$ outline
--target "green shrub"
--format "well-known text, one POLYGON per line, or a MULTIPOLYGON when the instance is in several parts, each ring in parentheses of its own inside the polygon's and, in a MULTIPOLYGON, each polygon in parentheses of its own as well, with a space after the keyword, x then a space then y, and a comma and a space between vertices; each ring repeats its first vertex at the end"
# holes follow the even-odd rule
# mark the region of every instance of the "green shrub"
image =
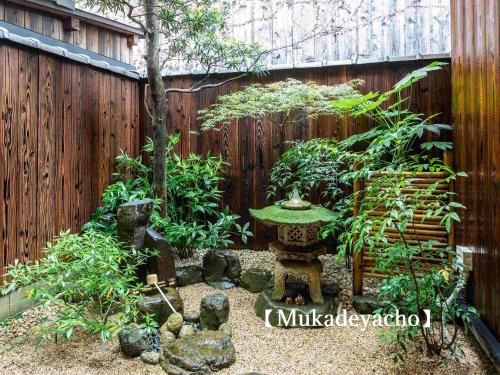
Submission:
POLYGON ((291 141, 291 148, 282 154, 271 170, 268 192, 268 197, 277 196, 280 189, 286 193, 291 193, 294 189, 298 189, 299 193, 303 196, 309 196, 312 190, 320 189, 321 194, 324 198, 325 207, 333 205, 337 197, 343 193, 342 187, 339 180, 340 176, 347 167, 343 160, 342 150, 339 147, 339 142, 334 138, 328 139, 315 139, 307 141, 291 141))
POLYGON ((137 320, 139 314, 135 304, 141 297, 133 292, 138 286, 136 276, 136 267, 145 262, 149 252, 132 252, 118 243, 116 239, 108 234, 90 230, 80 235, 63 232, 55 239, 54 243, 48 243, 44 251, 45 257, 35 263, 22 264, 17 262, 7 270, 8 281, 4 281, 2 293, 6 294, 20 287, 28 288, 26 296, 38 304, 56 307, 55 316, 46 318, 39 323, 38 330, 40 341, 53 339, 57 342, 61 338, 70 340, 74 329, 80 329, 90 335, 100 335, 103 341, 110 340, 124 326, 137 320))
MULTIPOLYGON (((167 146, 166 174, 167 178, 167 211, 166 216, 159 212, 160 203, 157 199, 151 218, 150 225, 164 235, 167 240, 176 248, 181 257, 189 256, 192 249, 225 247, 233 243, 232 236, 239 235, 244 243, 252 233, 248 230, 249 224, 238 225, 239 216, 231 213, 227 207, 222 208, 222 192, 219 187, 223 180, 224 169, 226 164, 220 156, 209 156, 203 157, 193 154, 184 159, 174 153, 174 147, 179 141, 180 134, 170 137, 167 146)), ((114 183, 108 186, 102 197, 102 205, 94 214, 91 221, 83 226, 83 230, 93 229, 114 233, 116 229, 116 211, 119 205, 135 199, 153 198, 153 192, 149 177, 151 173, 150 167, 144 163, 141 156, 134 158, 124 154, 117 157, 117 171, 114 183)), ((146 154, 151 154, 154 145, 150 139, 143 150, 146 154)))

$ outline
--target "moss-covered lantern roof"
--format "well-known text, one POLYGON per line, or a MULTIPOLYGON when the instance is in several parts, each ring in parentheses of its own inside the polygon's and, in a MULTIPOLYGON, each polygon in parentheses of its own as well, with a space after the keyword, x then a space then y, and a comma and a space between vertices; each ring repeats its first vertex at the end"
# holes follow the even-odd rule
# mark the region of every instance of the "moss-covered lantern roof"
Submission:
POLYGON ((301 210, 294 210, 283 208, 279 205, 273 205, 260 209, 250 209, 250 215, 256 219, 261 221, 268 225, 295 224, 301 225, 310 224, 308 225, 317 224, 325 224, 331 222, 334 218, 334 213, 330 210, 318 205, 312 205, 309 209, 301 210))

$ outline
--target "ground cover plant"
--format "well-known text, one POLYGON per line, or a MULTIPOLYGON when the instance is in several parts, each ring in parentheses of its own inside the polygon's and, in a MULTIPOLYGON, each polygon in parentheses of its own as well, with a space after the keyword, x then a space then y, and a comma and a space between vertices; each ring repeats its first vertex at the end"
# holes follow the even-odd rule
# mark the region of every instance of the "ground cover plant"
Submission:
MULTIPOLYGON (((175 247, 179 256, 188 258, 194 249, 227 247, 233 243, 234 236, 238 236, 245 243, 252 234, 249 230, 249 223, 238 224, 239 216, 230 212, 228 207, 222 207, 222 193, 220 189, 226 164, 222 157, 208 155, 204 157, 193 154, 183 159, 174 152, 175 145, 179 142, 180 135, 170 136, 166 146, 167 206, 168 210, 165 216, 160 210, 162 200, 156 199, 149 225, 164 235, 171 245, 175 247)), ((125 153, 117 157, 117 171, 114 176, 115 182, 108 186, 102 197, 102 206, 97 209, 90 222, 84 225, 83 230, 99 230, 114 234, 116 230, 116 211, 119 205, 136 199, 154 198, 154 192, 150 181, 151 167, 143 161, 142 156, 134 158, 125 153)), ((153 144, 151 140, 145 146, 143 150, 146 155, 151 155, 153 144)))
MULTIPOLYGON (((133 291, 139 287, 136 275, 136 268, 145 262, 148 256, 154 255, 149 251, 133 252, 118 242, 113 236, 102 232, 88 231, 80 235, 63 232, 44 248, 45 257, 34 263, 22 264, 18 262, 9 268, 7 274, 8 281, 4 281, 2 293, 6 294, 18 288, 25 288, 27 298, 46 307, 55 307, 55 315, 46 317, 38 323, 36 332, 39 337, 38 345, 46 340, 53 340, 57 343, 60 339, 69 340, 75 330, 79 329, 90 335, 99 335, 103 341, 108 341, 118 333, 121 328, 139 320, 140 314, 135 305, 142 297, 133 291)), ((147 325, 153 324, 151 319, 146 319, 147 325)))

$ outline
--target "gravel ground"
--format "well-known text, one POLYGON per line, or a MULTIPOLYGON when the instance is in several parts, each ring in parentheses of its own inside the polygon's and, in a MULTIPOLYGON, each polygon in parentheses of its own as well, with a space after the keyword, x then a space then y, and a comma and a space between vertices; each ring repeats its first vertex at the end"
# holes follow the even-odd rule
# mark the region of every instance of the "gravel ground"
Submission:
MULTIPOLYGON (((222 292, 204 284, 198 284, 179 289, 187 311, 198 310, 202 296, 215 293, 225 293, 230 300, 230 323, 233 328, 233 340, 237 353, 237 362, 231 367, 218 373, 224 375, 244 374, 252 371, 270 375, 319 374, 447 374, 494 374, 493 369, 473 339, 460 335, 459 339, 466 355, 466 363, 449 362, 447 367, 438 366, 437 361, 429 360, 416 353, 411 353, 404 364, 394 364, 387 354, 387 348, 381 345, 379 338, 384 329, 370 326, 364 331, 355 327, 332 327, 312 330, 302 329, 287 330, 276 328, 265 328, 263 321, 254 315, 253 306, 257 295, 238 288, 222 292)), ((122 356, 117 340, 106 344, 101 343, 99 339, 76 332, 72 341, 58 345, 49 344, 35 350, 35 341, 29 331, 36 323, 37 318, 51 312, 40 308, 33 308, 24 313, 22 318, 11 320, 13 324, 0 327, 0 374, 28 374, 32 375, 59 374, 118 375, 131 374, 165 374, 159 366, 144 365, 139 359, 127 359, 122 356)), ((330 256, 322 258, 331 281, 335 281, 346 290, 350 290, 350 274, 330 256)), ((239 252, 243 269, 259 266, 272 270, 273 254, 248 251, 239 252)), ((188 262, 199 264, 202 253, 198 253, 188 262)), ((374 282, 367 287, 372 293, 377 290, 374 282)))

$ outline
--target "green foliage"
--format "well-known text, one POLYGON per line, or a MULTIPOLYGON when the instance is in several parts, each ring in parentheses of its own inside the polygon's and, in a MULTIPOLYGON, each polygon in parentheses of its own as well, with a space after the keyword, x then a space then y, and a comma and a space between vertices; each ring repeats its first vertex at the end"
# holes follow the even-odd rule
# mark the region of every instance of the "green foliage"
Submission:
POLYGON ((337 206, 339 220, 345 219, 346 230, 339 236, 339 252, 346 254, 367 250, 371 257, 375 258, 375 272, 388 272, 390 276, 383 284, 380 295, 386 300, 386 307, 379 312, 394 314, 397 307, 407 314, 415 314, 421 318, 419 326, 397 326, 386 339, 395 344, 393 352, 395 359, 403 359, 409 342, 415 343, 418 348, 430 356, 441 356, 447 350, 457 359, 462 355, 456 343, 456 319, 467 319, 468 311, 464 311, 457 303, 458 290, 464 286, 464 275, 449 266, 448 256, 453 249, 444 247, 436 247, 437 241, 424 239, 418 232, 418 227, 429 220, 442 225, 449 233, 453 222, 461 219, 456 211, 465 207, 453 200, 454 193, 443 189, 464 174, 455 172, 441 160, 429 157, 428 152, 434 149, 445 150, 452 147, 449 142, 433 141, 418 144, 425 133, 430 132, 439 135, 441 131, 451 129, 449 125, 430 123, 435 116, 426 117, 410 111, 411 86, 429 72, 438 69, 442 63, 433 63, 426 67, 410 73, 394 86, 392 90, 383 94, 370 93, 355 99, 340 99, 332 104, 335 108, 346 110, 352 117, 365 116, 372 120, 374 126, 366 132, 349 138, 340 144, 347 150, 355 145, 363 145, 363 151, 350 153, 353 163, 357 165, 356 169, 345 173, 339 180, 346 183, 369 179, 361 191, 345 198, 337 206), (417 176, 418 172, 444 172, 443 176, 424 188, 418 185, 417 176), (424 326, 423 309, 429 309, 432 323, 430 328, 424 326), (356 217, 352 215, 355 201, 359 203, 356 217), (448 325, 453 325, 453 333, 449 334, 448 325))
POLYGON ((141 298, 139 294, 134 294, 133 290, 137 287, 136 268, 145 262, 147 257, 152 254, 148 251, 132 253, 129 249, 120 245, 114 237, 104 233, 89 231, 81 235, 64 232, 44 249, 45 257, 33 264, 22 264, 17 262, 8 269, 7 275, 10 280, 4 282, 2 293, 6 294, 20 287, 28 288, 27 298, 45 306, 56 306, 55 316, 46 318, 39 323, 38 330, 40 337, 39 345, 42 341, 52 339, 56 342, 61 339, 69 340, 74 330, 79 329, 90 335, 100 335, 103 341, 110 340, 121 328, 134 321, 140 316, 135 303, 141 298))
POLYGON ((405 313, 422 317, 422 309, 429 309, 433 323, 432 328, 404 326, 395 327, 385 339, 393 344, 395 359, 403 359, 409 342, 414 342, 429 355, 440 355, 449 350, 455 358, 460 357, 461 352, 456 343, 456 319, 467 319, 468 315, 456 302, 457 292, 464 284, 463 276, 448 264, 448 255, 452 249, 444 247, 435 250, 436 242, 417 237, 416 229, 425 220, 432 219, 449 232, 453 222, 459 221, 457 210, 465 208, 453 200, 454 193, 441 189, 465 174, 455 172, 441 160, 429 156, 429 151, 451 149, 451 143, 440 141, 420 142, 426 133, 440 135, 441 131, 451 129, 449 125, 432 123, 436 115, 428 117, 411 111, 411 86, 444 63, 436 62, 410 73, 386 93, 371 93, 361 96, 340 98, 330 103, 335 110, 353 117, 367 117, 372 126, 369 130, 339 142, 335 140, 318 140, 295 142, 290 150, 284 153, 271 172, 271 194, 288 187, 298 187, 303 193, 312 188, 323 189, 322 193, 331 203, 336 215, 322 235, 337 234, 339 255, 347 257, 366 248, 376 260, 375 270, 390 272, 390 276, 383 284, 381 294, 387 305, 380 313, 393 315, 397 306, 405 313), (444 176, 425 188, 415 185, 417 172, 444 172, 444 176), (344 193, 345 187, 367 179, 371 182, 355 194, 344 193), (449 323, 453 326, 453 334, 448 331, 449 323), (358 201, 357 215, 352 214, 358 201), (427 266, 430 259, 435 267, 427 266))
POLYGON ((296 188, 302 196, 307 196, 313 190, 321 188, 321 195, 324 197, 325 205, 330 206, 334 203, 335 199, 343 193, 339 180, 340 176, 348 167, 345 162, 345 154, 339 146, 339 143, 335 138, 329 139, 315 139, 308 141, 291 141, 291 148, 282 154, 280 158, 274 165, 271 171, 269 181, 268 198, 278 195, 280 190, 290 193, 296 188))
POLYGON ((451 125, 431 123, 438 114, 427 116, 411 111, 411 86, 419 80, 427 76, 428 72, 439 69, 443 62, 433 62, 427 66, 410 73, 395 85, 392 90, 381 94, 372 92, 356 98, 341 98, 331 103, 336 110, 347 112, 352 117, 364 116, 371 120, 372 127, 367 131, 350 137, 342 142, 341 147, 348 150, 357 145, 362 145, 364 152, 352 155, 363 163, 370 163, 370 169, 376 169, 384 165, 398 165, 405 162, 411 157, 417 156, 434 148, 442 150, 451 148, 451 143, 447 142, 432 141, 421 144, 419 149, 417 145, 426 132, 439 136, 442 130, 451 130, 451 125))
POLYGON ((357 216, 352 219, 349 233, 345 233, 341 241, 348 244, 356 251, 362 251, 363 246, 368 249, 368 254, 376 259, 375 272, 388 272, 391 276, 383 282, 380 294, 387 306, 378 312, 394 315, 397 307, 407 315, 414 314, 420 317, 423 322, 416 326, 399 326, 386 338, 397 344, 393 350, 394 358, 401 360, 410 342, 415 343, 417 348, 431 356, 435 355, 440 356, 449 349, 455 358, 463 356, 455 341, 457 332, 456 319, 468 319, 468 313, 457 302, 458 291, 465 286, 464 276, 449 265, 448 256, 453 250, 447 247, 436 247, 438 241, 421 238, 417 228, 423 223, 431 221, 442 225, 449 232, 453 221, 460 221, 456 209, 464 208, 461 204, 452 201, 454 193, 449 191, 442 191, 439 187, 457 180, 458 175, 440 160, 431 160, 427 168, 413 162, 406 163, 396 170, 386 168, 370 180, 370 184, 364 189, 357 216), (426 188, 419 188, 416 173, 422 171, 445 172, 445 177, 438 179, 426 188), (424 327, 425 320, 423 309, 429 310, 432 322, 432 327, 424 327), (453 333, 449 334, 448 327, 450 323, 453 327, 453 333))
MULTIPOLYGON (((249 230, 249 222, 242 225, 238 224, 239 215, 231 214, 228 207, 221 208, 222 192, 219 187, 223 180, 224 169, 226 164, 220 156, 209 156, 203 157, 193 154, 184 159, 174 153, 174 148, 180 139, 180 134, 170 137, 167 146, 166 172, 167 178, 167 216, 165 217, 159 213, 160 200, 156 200, 150 223, 152 227, 163 233, 165 237, 179 252, 181 256, 188 256, 191 249, 226 247, 233 243, 231 235, 239 235, 244 243, 252 234, 249 230)), ((91 222, 84 225, 83 230, 93 229, 114 232, 116 228, 116 210, 119 205, 135 199, 153 198, 153 192, 149 178, 151 171, 150 167, 143 163, 141 156, 134 158, 122 153, 117 159, 117 167, 118 171, 115 175, 115 182, 107 188, 103 195, 103 204, 93 216, 91 222)), ((143 150, 147 155, 153 151, 152 141, 148 141, 143 150)))
POLYGON ((347 83, 333 86, 320 85, 314 82, 303 83, 294 79, 289 79, 279 82, 262 85, 250 85, 243 90, 218 97, 219 102, 207 109, 198 111, 199 119, 203 120, 202 131, 217 129, 219 125, 229 123, 232 119, 249 118, 260 118, 277 113, 284 115, 281 125, 285 123, 294 113, 301 117, 314 118, 325 115, 341 116, 341 111, 331 105, 331 101, 340 98, 356 98, 360 96, 357 90, 364 82, 358 80, 354 80, 347 83))

